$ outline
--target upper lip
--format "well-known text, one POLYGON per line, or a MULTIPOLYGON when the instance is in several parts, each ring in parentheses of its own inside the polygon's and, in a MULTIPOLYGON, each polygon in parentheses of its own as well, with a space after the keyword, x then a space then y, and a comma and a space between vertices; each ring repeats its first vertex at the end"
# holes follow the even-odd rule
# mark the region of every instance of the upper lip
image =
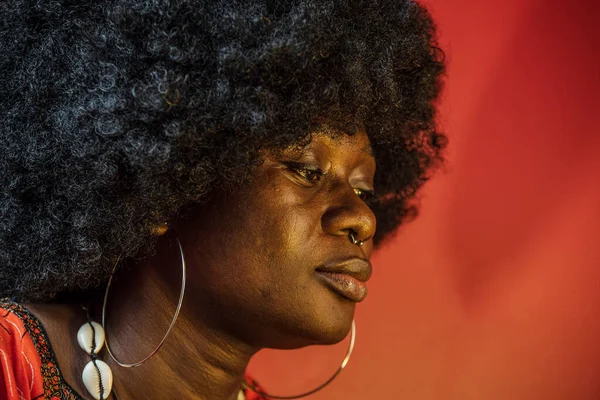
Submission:
POLYGON ((352 257, 345 259, 332 261, 318 267, 316 270, 321 272, 338 273, 349 275, 363 282, 367 282, 372 273, 372 264, 368 260, 357 257, 352 257))

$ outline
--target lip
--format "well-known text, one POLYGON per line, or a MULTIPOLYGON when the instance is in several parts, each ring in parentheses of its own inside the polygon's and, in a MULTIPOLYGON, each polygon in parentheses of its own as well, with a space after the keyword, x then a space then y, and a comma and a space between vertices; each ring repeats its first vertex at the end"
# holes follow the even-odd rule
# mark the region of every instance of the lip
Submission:
POLYGON ((352 258, 330 262, 322 266, 318 267, 315 271, 323 283, 327 285, 332 291, 345 298, 354 302, 360 302, 366 297, 368 292, 366 283, 372 274, 372 264, 367 260, 356 257, 352 258))

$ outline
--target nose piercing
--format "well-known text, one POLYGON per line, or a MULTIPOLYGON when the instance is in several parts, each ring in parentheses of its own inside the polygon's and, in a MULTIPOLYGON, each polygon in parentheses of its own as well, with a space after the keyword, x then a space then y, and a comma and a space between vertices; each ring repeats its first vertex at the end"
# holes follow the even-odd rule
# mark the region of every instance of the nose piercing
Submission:
POLYGON ((354 244, 359 246, 363 246, 364 242, 362 240, 358 240, 356 239, 353 231, 350 231, 349 236, 349 238, 353 245, 354 244))

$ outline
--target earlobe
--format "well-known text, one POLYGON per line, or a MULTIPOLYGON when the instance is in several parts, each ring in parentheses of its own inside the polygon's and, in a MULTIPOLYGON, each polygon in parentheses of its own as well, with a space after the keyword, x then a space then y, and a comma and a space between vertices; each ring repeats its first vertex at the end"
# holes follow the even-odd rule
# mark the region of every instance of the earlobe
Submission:
POLYGON ((158 225, 154 225, 150 227, 150 231, 153 235, 157 236, 161 236, 165 234, 168 231, 169 227, 167 223, 166 222, 158 225))

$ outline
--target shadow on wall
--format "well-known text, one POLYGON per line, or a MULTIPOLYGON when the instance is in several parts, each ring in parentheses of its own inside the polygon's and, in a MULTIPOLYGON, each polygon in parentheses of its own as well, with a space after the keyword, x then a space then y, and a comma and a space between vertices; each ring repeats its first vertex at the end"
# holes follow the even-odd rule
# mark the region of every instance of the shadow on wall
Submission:
POLYGON ((594 2, 540 2, 518 30, 512 45, 506 47, 506 52, 497 64, 497 71, 482 94, 478 108, 474 109, 466 130, 462 132, 461 156, 453 167, 455 196, 448 205, 445 240, 459 295, 467 312, 475 312, 486 302, 481 298, 490 291, 490 282, 512 278, 520 273, 512 262, 524 255, 556 214, 564 210, 583 185, 600 184, 600 108, 598 99, 600 87, 600 57, 595 49, 600 33, 594 2))

